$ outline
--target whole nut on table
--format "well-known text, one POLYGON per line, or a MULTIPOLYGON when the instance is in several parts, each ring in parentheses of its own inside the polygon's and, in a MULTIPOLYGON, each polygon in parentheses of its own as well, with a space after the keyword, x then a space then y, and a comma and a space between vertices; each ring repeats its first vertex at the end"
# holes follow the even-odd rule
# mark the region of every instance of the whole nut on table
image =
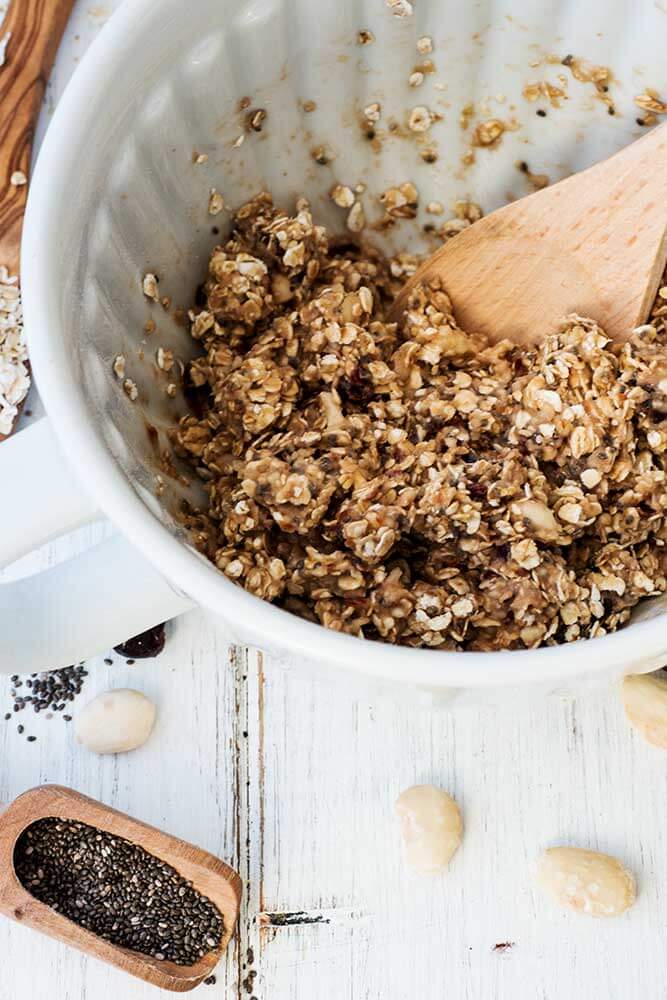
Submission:
POLYGON ((455 800, 444 791, 432 785, 425 784, 412 786, 401 793, 395 804, 395 811, 400 821, 407 864, 415 872, 425 874, 435 873, 445 868, 460 845, 462 833, 462 822, 460 810, 455 800))
POLYGON ((76 719, 75 730, 78 742, 91 751, 100 754, 119 753, 136 749, 144 744, 152 731, 156 716, 156 706, 142 693, 132 689, 117 689, 100 694, 88 703, 76 719))

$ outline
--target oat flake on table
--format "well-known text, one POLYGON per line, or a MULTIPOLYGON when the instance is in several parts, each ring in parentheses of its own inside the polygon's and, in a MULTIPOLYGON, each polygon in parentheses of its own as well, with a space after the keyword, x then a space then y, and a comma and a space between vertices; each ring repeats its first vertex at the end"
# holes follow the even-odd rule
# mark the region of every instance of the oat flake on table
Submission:
POLYGON ((10 276, 6 267, 0 265, 0 435, 8 435, 12 430, 17 417, 20 405, 26 397, 30 384, 30 378, 27 363, 28 357, 26 345, 23 336, 22 311, 17 276, 10 276))

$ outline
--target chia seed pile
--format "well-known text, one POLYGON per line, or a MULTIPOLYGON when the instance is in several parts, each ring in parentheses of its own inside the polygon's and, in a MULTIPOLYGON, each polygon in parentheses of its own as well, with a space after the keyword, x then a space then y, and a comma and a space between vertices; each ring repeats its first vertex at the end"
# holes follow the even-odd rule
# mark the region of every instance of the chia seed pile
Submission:
POLYGON ((214 903, 202 895, 171 866, 130 841, 77 821, 48 817, 36 821, 21 834, 14 851, 14 867, 19 880, 29 893, 79 925, 116 945, 184 966, 192 965, 222 942, 223 918, 214 903))
MULTIPOLYGON (((13 716, 31 706, 35 713, 45 712, 47 718, 51 718, 55 712, 63 712, 63 721, 70 722, 72 717, 64 711, 81 691, 88 672, 83 664, 79 664, 40 674, 34 673, 25 679, 16 674, 11 677, 11 696, 13 700, 12 712, 5 713, 5 721, 9 721, 13 716)), ((27 741, 32 742, 36 741, 36 736, 28 736, 27 741)), ((19 724, 18 731, 20 735, 24 732, 24 727, 19 724)))

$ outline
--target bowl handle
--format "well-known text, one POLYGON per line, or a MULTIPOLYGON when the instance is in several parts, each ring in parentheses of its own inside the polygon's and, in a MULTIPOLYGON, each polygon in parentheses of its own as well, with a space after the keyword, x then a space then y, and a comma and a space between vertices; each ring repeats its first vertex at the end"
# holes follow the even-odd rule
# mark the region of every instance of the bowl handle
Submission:
MULTIPOLYGON (((23 673, 54 669, 86 659, 193 607, 193 602, 164 579, 121 535, 116 536, 41 574, 16 580, 0 580, 0 673, 23 673)), ((0 567, 5 566, 46 542, 80 526, 103 517, 76 482, 46 417, 2 443, 0 453, 0 567)))

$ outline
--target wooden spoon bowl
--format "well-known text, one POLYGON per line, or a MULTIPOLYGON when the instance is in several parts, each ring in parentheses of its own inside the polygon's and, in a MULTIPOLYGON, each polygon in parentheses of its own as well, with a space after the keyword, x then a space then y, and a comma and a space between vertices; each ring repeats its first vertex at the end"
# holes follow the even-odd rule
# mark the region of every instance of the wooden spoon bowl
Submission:
POLYGON ((234 931, 238 916, 242 885, 239 875, 225 863, 210 853, 143 823, 68 788, 55 785, 44 785, 24 793, 11 803, 0 816, 0 913, 68 944, 163 989, 179 992, 191 990, 211 974, 227 946, 234 931), (45 817, 56 817, 85 823, 133 842, 176 869, 181 876, 192 883, 195 889, 217 906, 223 918, 223 938, 219 947, 209 952, 194 965, 182 966, 115 945, 81 927, 29 893, 16 876, 13 859, 16 842, 24 830, 34 822, 45 817))
POLYGON ((397 321, 405 310, 410 292, 421 283, 438 277, 452 300, 456 316, 464 330, 484 334, 492 343, 506 338, 520 345, 533 346, 555 329, 566 314, 575 313, 594 319, 614 341, 627 340, 634 328, 645 321, 654 300, 667 258, 667 124, 663 124, 611 157, 560 182, 495 211, 449 241, 420 266, 395 301, 389 318, 397 321))

